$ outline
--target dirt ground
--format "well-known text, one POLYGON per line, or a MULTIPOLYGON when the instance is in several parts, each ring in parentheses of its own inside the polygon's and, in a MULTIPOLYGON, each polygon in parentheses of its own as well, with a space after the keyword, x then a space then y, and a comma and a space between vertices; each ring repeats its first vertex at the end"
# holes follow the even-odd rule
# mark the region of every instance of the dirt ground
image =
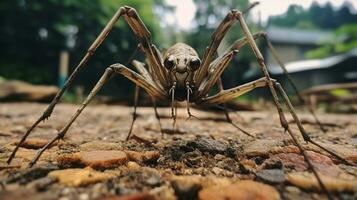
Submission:
MULTIPOLYGON (((87 108, 69 130, 64 140, 57 142, 45 152, 33 168, 27 169, 26 167, 36 152, 40 148, 58 132, 76 110, 77 105, 59 104, 49 120, 39 125, 19 150, 12 164, 7 165, 6 161, 17 141, 46 108, 46 104, 24 103, 0 103, 0 110, 0 199, 78 199, 82 200, 91 199, 327 199, 326 195, 318 191, 318 184, 289 136, 280 126, 278 116, 274 111, 229 113, 239 126, 255 136, 251 138, 224 121, 224 114, 193 109, 192 113, 199 119, 193 118, 188 119, 185 108, 179 109, 177 128, 173 132, 169 108, 159 108, 164 137, 161 138, 160 127, 152 108, 139 106, 137 120, 134 126, 132 139, 125 143, 132 116, 133 108, 122 106, 94 105, 87 108)), ((351 164, 346 164, 312 145, 301 142, 308 151, 308 156, 320 175, 325 185, 336 199, 357 199, 357 114, 317 114, 328 130, 325 134, 314 124, 310 114, 298 113, 304 126, 314 140, 345 158, 351 164)), ((297 136, 299 132, 289 116, 291 128, 297 136)))

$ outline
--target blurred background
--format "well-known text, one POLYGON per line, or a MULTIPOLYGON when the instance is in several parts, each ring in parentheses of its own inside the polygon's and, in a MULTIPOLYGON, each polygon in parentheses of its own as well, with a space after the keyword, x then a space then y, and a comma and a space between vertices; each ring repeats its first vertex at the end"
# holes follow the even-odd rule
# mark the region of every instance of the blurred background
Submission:
MULTIPOLYGON (((163 51, 176 42, 185 42, 195 48, 202 57, 204 48, 209 44, 211 34, 230 9, 245 9, 255 1, 245 0, 101 0, 94 1, 90 0, 8 0, 0 2, 0 101, 48 101, 61 86, 106 24, 120 6, 127 5, 135 8, 151 32, 153 43, 163 51)), ((342 110, 347 112, 356 111, 357 67, 357 0, 261 0, 259 4, 245 16, 252 32, 265 31, 272 42, 303 97, 307 99, 315 105, 342 105, 342 110), (344 107, 347 103, 352 106, 344 107)), ((90 90, 98 80, 106 67, 114 63, 127 63, 137 46, 138 42, 123 19, 119 21, 113 31, 87 64, 65 96, 64 102, 79 102, 90 90)), ((229 88, 262 77, 255 58, 247 45, 238 54, 230 66, 223 74, 224 88, 229 88)), ((134 85, 123 77, 117 76, 110 81, 99 94, 98 101, 132 104, 134 85)), ((268 49, 265 41, 259 38, 257 42, 265 57, 271 75, 282 83, 291 97, 296 97, 286 77, 268 49)), ((243 36, 237 23, 228 33, 220 46, 218 54, 222 52, 236 40, 243 36)), ((265 88, 239 98, 237 102, 246 103, 258 101, 269 96, 265 88)), ((144 62, 144 56, 139 53, 134 58, 144 62)))

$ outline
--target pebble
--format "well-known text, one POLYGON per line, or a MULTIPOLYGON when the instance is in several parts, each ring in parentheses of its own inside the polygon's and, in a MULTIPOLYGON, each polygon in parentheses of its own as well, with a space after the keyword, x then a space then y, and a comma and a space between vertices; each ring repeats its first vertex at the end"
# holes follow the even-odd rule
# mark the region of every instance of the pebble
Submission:
POLYGON ((260 140, 256 140, 245 145, 244 150, 245 154, 252 157, 255 156, 263 156, 268 155, 270 151, 273 147, 276 148, 276 146, 282 145, 281 144, 281 142, 274 140, 262 139, 260 140))
POLYGON ((210 138, 202 137, 203 138, 198 138, 197 140, 189 142, 188 143, 187 145, 196 148, 202 152, 215 153, 224 153, 228 149, 228 145, 224 143, 210 138))
POLYGON ((113 177, 113 175, 106 173, 102 172, 98 172, 92 169, 88 168, 83 168, 85 169, 69 169, 59 170, 53 171, 48 174, 49 177, 53 177, 57 179, 59 182, 68 186, 83 186, 108 180, 109 179, 113 177))
POLYGON ((262 180, 267 183, 273 183, 271 184, 277 183, 281 183, 285 181, 284 173, 283 170, 277 169, 269 169, 267 170, 263 170, 257 173, 257 178, 262 180))
POLYGON ((276 200, 280 199, 280 196, 276 189, 268 185, 248 180, 244 180, 230 185, 224 186, 216 186, 203 189, 199 193, 199 200, 226 200, 228 199, 233 200, 250 200, 254 199, 259 200, 276 200))
MULTIPOLYGON (((21 147, 29 149, 39 149, 46 145, 49 141, 45 139, 35 138, 30 138, 26 140, 19 146, 21 147)), ((57 144, 57 140, 56 142, 51 146, 55 146, 57 144)), ((17 145, 18 143, 19 142, 15 142, 14 145, 17 145)))
POLYGON ((0 162, 0 170, 6 169, 19 168, 22 166, 22 159, 19 159, 15 158, 15 160, 14 158, 10 164, 8 164, 5 162, 0 162))
POLYGON ((127 155, 129 159, 129 160, 134 161, 140 163, 147 163, 156 162, 160 156, 160 152, 158 151, 147 151, 139 152, 135 151, 125 150, 125 152, 127 155))
MULTIPOLYGON (((267 166, 270 166, 272 162, 280 161, 285 168, 289 168, 294 169, 297 171, 306 171, 308 168, 304 158, 302 155, 294 153, 279 153, 281 154, 276 154, 271 156, 269 159, 265 160, 263 164, 263 168, 267 168, 267 166)), ((324 155, 311 151, 307 151, 307 153, 308 157, 316 169, 320 172, 327 175, 335 177, 336 177, 343 172, 342 171, 338 166, 334 164, 330 158, 324 155)))
POLYGON ((193 181, 190 179, 179 179, 171 181, 171 186, 172 186, 174 190, 178 200, 195 199, 199 198, 198 197, 198 193, 199 191, 202 187, 198 180, 194 181, 193 181))
POLYGON ((122 146, 117 143, 106 142, 98 141, 93 141, 89 142, 82 144, 79 146, 81 151, 85 151, 102 150, 122 150, 122 146))
POLYGON ((99 150, 97 151, 84 151, 76 153, 62 155, 57 158, 57 160, 60 166, 73 166, 80 165, 89 166, 95 169, 105 169, 114 168, 124 164, 127 163, 128 159, 126 153, 122 151, 106 150, 99 150))
POLYGON ((140 165, 138 163, 131 161, 130 160, 127 164, 127 167, 132 170, 136 170, 140 168, 140 165))
POLYGON ((344 145, 332 144, 322 143, 320 144, 327 148, 335 152, 339 155, 340 155, 345 158, 345 159, 353 162, 357 162, 357 152, 355 148, 353 146, 349 145, 344 145))
POLYGON ((115 196, 111 196, 98 199, 99 200, 155 200, 155 196, 152 195, 146 192, 142 192, 144 193, 140 193, 129 195, 115 196))
MULTIPOLYGON (((356 192, 357 190, 357 180, 353 177, 352 177, 348 179, 343 179, 334 177, 330 177, 322 174, 319 174, 322 181, 328 190, 333 191, 339 192, 344 191, 356 192)), ((306 189, 310 189, 319 190, 320 187, 314 174, 306 172, 292 172, 287 175, 286 178, 287 181, 296 186, 299 187, 306 189)))

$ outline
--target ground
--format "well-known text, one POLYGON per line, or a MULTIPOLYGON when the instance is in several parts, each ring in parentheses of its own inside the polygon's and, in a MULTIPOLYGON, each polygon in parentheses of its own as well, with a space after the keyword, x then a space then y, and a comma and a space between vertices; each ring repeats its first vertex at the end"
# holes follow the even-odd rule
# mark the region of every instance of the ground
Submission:
MULTIPOLYGON (((326 195, 319 192, 317 183, 292 141, 279 124, 279 120, 275 110, 231 113, 232 118, 244 129, 255 135, 255 139, 247 136, 225 121, 223 113, 215 113, 193 109, 192 113, 200 119, 192 118, 188 119, 185 108, 179 109, 179 117, 176 131, 172 131, 172 121, 169 108, 159 108, 164 135, 162 139, 160 129, 152 108, 140 106, 138 120, 134 126, 132 140, 124 142, 130 126, 132 107, 100 105, 89 106, 73 125, 63 141, 56 142, 51 148, 44 153, 38 163, 31 169, 26 168, 36 151, 57 133, 75 111, 76 105, 59 104, 50 119, 38 127, 19 150, 12 164, 7 165, 6 161, 15 143, 42 112, 46 108, 46 104, 14 103, 0 103, 0 179, 2 183, 0 190, 0 199, 22 199, 26 198, 37 199, 166 199, 327 199, 326 195)), ((319 113, 320 119, 328 129, 327 134, 320 131, 309 114, 299 113, 304 125, 313 139, 342 156, 352 164, 357 162, 357 115, 331 114, 319 113)), ((300 140, 308 151, 308 155, 323 181, 334 197, 340 199, 357 199, 357 167, 345 164, 313 146, 305 144, 300 140)), ((289 116, 291 126, 295 134, 300 134, 289 116)))

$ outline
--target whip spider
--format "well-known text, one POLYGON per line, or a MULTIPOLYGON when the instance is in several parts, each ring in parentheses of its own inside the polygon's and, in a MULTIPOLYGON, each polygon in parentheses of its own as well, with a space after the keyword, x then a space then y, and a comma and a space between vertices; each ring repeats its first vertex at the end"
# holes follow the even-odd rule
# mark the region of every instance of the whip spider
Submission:
MULTIPOLYGON (((29 167, 33 166, 44 151, 52 145, 56 140, 63 139, 68 130, 72 124, 91 100, 113 74, 121 74, 136 84, 135 99, 135 108, 134 115, 130 130, 127 139, 129 138, 135 118, 136 107, 138 98, 139 88, 141 88, 147 92, 155 103, 156 101, 171 102, 172 108, 172 115, 175 120, 176 116, 176 101, 187 101, 187 111, 189 116, 191 116, 189 108, 190 102, 199 105, 215 105, 222 104, 248 92, 256 88, 265 87, 269 89, 280 118, 281 125, 290 136, 300 151, 309 167, 317 179, 322 190, 331 198, 329 193, 308 157, 305 150, 297 138, 292 131, 285 116, 278 94, 279 93, 283 101, 298 127, 304 140, 313 144, 333 155, 346 163, 346 160, 320 145, 311 139, 305 130, 296 114, 294 109, 281 85, 275 80, 270 77, 262 55, 256 44, 255 39, 260 38, 267 38, 265 34, 261 32, 253 34, 249 30, 242 13, 237 10, 231 10, 213 33, 210 43, 201 59, 193 48, 186 44, 182 43, 178 43, 167 49, 164 55, 152 44, 150 33, 134 8, 125 6, 119 8, 100 34, 90 47, 84 57, 77 66, 63 87, 56 95, 48 107, 34 124, 28 129, 19 142, 8 159, 8 164, 13 159, 18 149, 35 127, 42 121, 50 117, 54 108, 79 72, 106 38, 119 18, 123 17, 139 40, 139 48, 145 55, 147 59, 148 68, 145 67, 143 63, 136 61, 132 62, 137 71, 136 72, 121 64, 114 64, 108 67, 88 96, 65 126, 59 131, 57 135, 38 151, 34 159, 30 162, 29 167), (263 75, 260 79, 229 89, 223 89, 220 78, 221 75, 231 61, 238 52, 240 48, 248 44, 255 55, 263 75), (244 33, 244 38, 238 40, 220 56, 215 57, 217 49, 226 33, 237 20, 244 33), (209 91, 216 84, 220 87, 219 92, 212 96, 208 95, 209 91)), ((226 115, 229 122, 231 122, 228 115, 226 115)), ((241 129, 246 134, 251 136, 250 134, 241 129)), ((155 105, 156 116, 158 116, 155 105)))

